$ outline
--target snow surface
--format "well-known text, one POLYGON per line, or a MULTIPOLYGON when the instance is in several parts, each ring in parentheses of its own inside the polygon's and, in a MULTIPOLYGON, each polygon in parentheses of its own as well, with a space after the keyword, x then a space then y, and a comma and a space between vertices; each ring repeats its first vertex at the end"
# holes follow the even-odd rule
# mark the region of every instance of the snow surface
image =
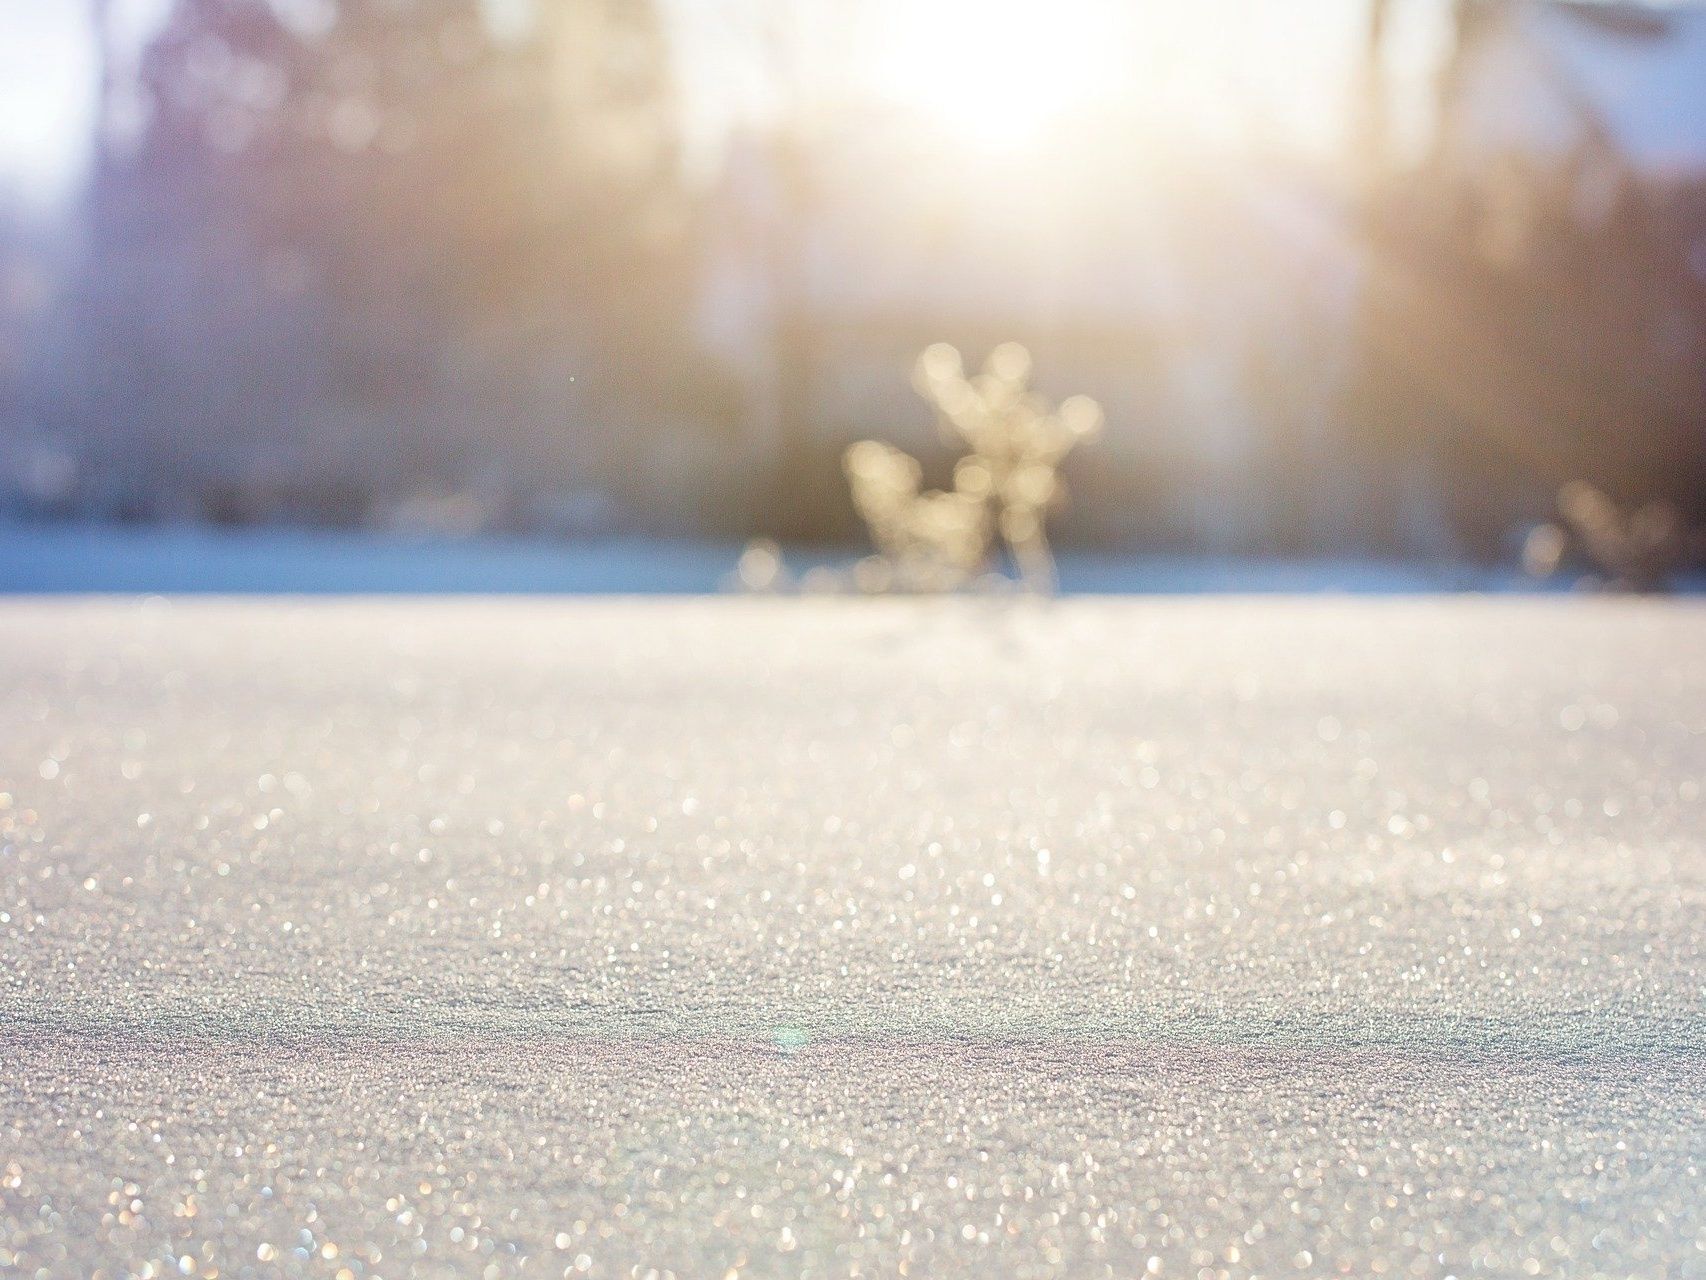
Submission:
POLYGON ((1706 610, 1697 604, 1571 600, 723 601, 9 601, 0 620, 0 1275, 793 1276, 1706 1276, 1706 962, 1706 610))

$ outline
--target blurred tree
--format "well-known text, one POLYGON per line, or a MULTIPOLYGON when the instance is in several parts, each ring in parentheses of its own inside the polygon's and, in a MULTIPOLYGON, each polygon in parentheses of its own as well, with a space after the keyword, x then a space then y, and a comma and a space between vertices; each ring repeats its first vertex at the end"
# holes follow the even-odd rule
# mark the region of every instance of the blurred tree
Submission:
MULTIPOLYGON (((667 379, 632 376, 674 342, 687 283, 667 68, 655 11, 643 0, 566 0, 513 31, 494 32, 478 0, 345 0, 285 5, 275 0, 178 0, 123 85, 110 44, 105 60, 102 140, 84 204, 82 266, 62 305, 60 404, 113 479, 107 505, 158 508, 155 478, 170 476, 216 513, 246 519, 306 505, 317 517, 359 516, 369 489, 396 496, 418 486, 571 484, 594 472, 615 417, 655 417, 656 406, 624 401, 624 388, 658 389, 667 379)), ((108 0, 93 0, 96 21, 107 31, 108 0)))
POLYGON ((1545 516, 1561 484, 1586 478, 1623 505, 1668 498, 1693 520, 1706 513, 1706 298, 1692 257, 1706 223, 1706 162, 1672 154, 1654 164, 1643 133, 1690 117, 1671 69, 1706 67, 1706 27, 1693 12, 1617 4, 1524 4, 1506 0, 1453 0, 1450 41, 1438 77, 1430 144, 1415 165, 1378 174, 1363 202, 1369 262, 1349 405, 1371 480, 1364 532, 1407 551, 1447 549, 1494 555, 1509 550, 1513 525, 1545 516))
POLYGON ((1392 10, 1390 0, 1369 0, 1362 52, 1355 68, 1359 83, 1353 108, 1352 127, 1356 134, 1355 143, 1362 181, 1371 180, 1387 162, 1390 142, 1390 92, 1386 61, 1392 10))

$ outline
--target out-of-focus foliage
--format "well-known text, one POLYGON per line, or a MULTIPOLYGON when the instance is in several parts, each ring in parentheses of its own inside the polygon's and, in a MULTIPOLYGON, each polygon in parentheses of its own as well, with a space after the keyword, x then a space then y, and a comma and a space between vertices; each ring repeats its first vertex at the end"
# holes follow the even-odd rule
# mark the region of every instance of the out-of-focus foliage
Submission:
POLYGON ((885 443, 867 440, 849 447, 844 462, 856 510, 866 523, 881 560, 862 569, 860 582, 873 588, 918 591, 950 590, 965 584, 984 568, 990 548, 991 524, 987 478, 968 458, 955 467, 954 486, 947 490, 923 490, 921 465, 911 456, 885 443))
POLYGON ((951 490, 924 491, 920 464, 906 453, 878 441, 860 441, 847 451, 844 462, 856 509, 867 525, 882 560, 864 571, 867 583, 904 590, 945 590, 963 586, 985 568, 998 535, 1027 586, 1040 592, 1054 589, 1054 568, 1045 525, 1047 511, 1063 497, 1058 464, 1074 445, 1097 434, 1103 417, 1099 406, 1086 396, 1073 396, 1054 409, 1028 389, 1032 358, 1022 345, 1006 342, 991 353, 981 374, 966 376, 958 351, 946 344, 934 344, 921 355, 915 370, 915 386, 936 408, 941 428, 970 450, 955 466, 951 490))
MULTIPOLYGON (((1371 0, 1342 14, 1348 74, 1330 90, 1302 84, 1276 8, 1242 0, 1242 12, 1274 41, 1234 31, 1279 96, 1316 102, 1319 152, 1290 150, 1230 82, 1184 7, 1074 3, 1047 7, 759 0, 712 19, 666 0, 147 0, 166 17, 139 48, 107 48, 95 160, 62 208, 30 228, 0 214, 0 515, 353 525, 447 532, 755 534, 822 543, 872 533, 885 553, 865 573, 943 585, 976 576, 997 547, 1032 584, 1047 584, 1050 541, 1158 553, 1508 560, 1567 480, 1589 481, 1623 509, 1666 500, 1695 525, 1706 520, 1706 92, 1706 9, 1560 0, 1371 0), (1117 424, 1088 467, 1046 441, 978 431, 974 383, 946 366, 923 381, 947 424, 946 442, 907 429, 907 362, 937 337, 971 350, 1018 338, 1062 389, 1089 391, 1117 424), (847 446, 875 435, 916 460, 862 448, 858 492, 844 482, 847 446), (1174 81, 1210 92, 1213 120, 1176 109, 1174 81), (1433 5, 1427 75, 1417 59, 1415 13, 1433 5), (858 77, 909 48, 876 87, 858 77), (1051 508, 1060 474, 1073 486, 1070 509, 1051 508)), ((126 0, 67 0, 103 16, 126 0)))
MULTIPOLYGON (((1589 511, 1571 481, 1585 480, 1622 508, 1666 501, 1696 520, 1706 516, 1706 95, 1706 11, 1697 5, 1478 0, 1451 6, 1450 37, 1430 86, 1428 128, 1406 148, 1382 110, 1391 100, 1401 23, 1376 29, 1370 55, 1370 124, 1362 216, 1368 266, 1359 297, 1344 413, 1360 428, 1350 441, 1373 473, 1395 477, 1394 492, 1365 502, 1365 526, 1398 546, 1424 541, 1485 555, 1510 548, 1512 527, 1547 515, 1561 489, 1566 491, 1564 525, 1613 578, 1646 579, 1649 536, 1589 511)), ((1405 0, 1385 0, 1375 8, 1397 14, 1405 0)))
POLYGON ((667 430, 704 386, 685 326, 692 272, 661 26, 649 0, 541 5, 531 26, 506 36, 489 27, 479 0, 346 0, 290 7, 264 0, 176 0, 163 26, 106 86, 102 134, 53 327, 31 374, 34 417, 81 448, 82 504, 95 514, 247 521, 284 516, 337 524, 448 510, 525 502, 538 522, 577 520, 569 506, 578 484, 619 490, 627 457, 610 457, 611 437, 631 433, 623 452, 649 453, 647 433, 667 430))
POLYGON ((1528 535, 1523 552, 1524 566, 1535 576, 1544 577, 1560 571, 1572 551, 1580 551, 1597 573, 1589 582, 1618 590, 1652 592, 1668 590, 1678 574, 1694 566, 1706 550, 1706 530, 1691 529, 1677 506, 1665 501, 1648 502, 1626 511, 1600 490, 1583 481, 1565 484, 1558 497, 1559 522, 1539 526, 1528 535))

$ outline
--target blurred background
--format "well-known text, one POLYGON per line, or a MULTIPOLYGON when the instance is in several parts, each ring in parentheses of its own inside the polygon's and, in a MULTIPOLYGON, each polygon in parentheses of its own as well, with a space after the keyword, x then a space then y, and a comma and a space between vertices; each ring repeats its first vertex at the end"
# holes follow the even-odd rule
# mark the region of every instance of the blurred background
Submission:
POLYGON ((955 457, 909 380, 919 350, 948 340, 974 360, 1007 339, 1031 348, 1042 393, 1096 397, 1107 428, 1067 460, 1056 545, 1097 554, 1512 566, 1569 481, 1586 481, 1618 505, 1666 501, 1690 523, 1706 522, 1706 7, 1559 0, 507 0, 0 0, 0 520, 14 529, 149 527, 385 530, 588 544, 614 535, 729 545, 753 534, 830 547, 862 539, 839 460, 850 441, 873 436, 910 451, 943 484, 955 457))

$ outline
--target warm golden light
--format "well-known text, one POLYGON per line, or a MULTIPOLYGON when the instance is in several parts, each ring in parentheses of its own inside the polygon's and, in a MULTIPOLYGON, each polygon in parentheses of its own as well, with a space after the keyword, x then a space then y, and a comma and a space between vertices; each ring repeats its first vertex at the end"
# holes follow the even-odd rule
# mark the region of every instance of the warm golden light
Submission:
MULTIPOLYGON (((1344 137, 1345 94, 1360 55, 1366 0, 1315 0, 1300 6, 1256 0, 1196 0, 1186 5, 1154 5, 1122 0, 1054 0, 1046 5, 1015 0, 860 0, 857 33, 839 53, 847 59, 855 91, 874 95, 912 117, 921 130, 959 147, 994 154, 1035 153, 1086 130, 1130 143, 1135 127, 1182 145, 1199 146, 1281 140, 1311 148, 1336 146, 1344 137)), ((1427 32, 1405 27, 1395 55, 1405 74, 1417 74, 1426 60, 1427 32)))
POLYGON ((907 7, 887 29, 873 65, 875 87, 881 95, 966 144, 992 150, 1020 148, 1122 93, 1129 74, 1120 67, 1121 24, 1118 8, 1101 0, 1064 0, 1043 7, 1014 0, 935 0, 907 7))

